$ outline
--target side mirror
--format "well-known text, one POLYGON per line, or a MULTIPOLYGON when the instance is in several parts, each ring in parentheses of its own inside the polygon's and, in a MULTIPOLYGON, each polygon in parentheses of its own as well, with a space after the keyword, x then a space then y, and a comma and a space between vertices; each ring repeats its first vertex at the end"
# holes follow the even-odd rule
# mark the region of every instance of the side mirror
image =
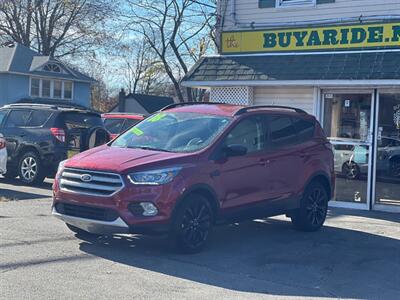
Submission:
POLYGON ((229 145, 223 148, 223 152, 225 153, 226 157, 229 157, 242 156, 246 155, 248 150, 245 146, 238 144, 231 144, 233 145, 229 145))

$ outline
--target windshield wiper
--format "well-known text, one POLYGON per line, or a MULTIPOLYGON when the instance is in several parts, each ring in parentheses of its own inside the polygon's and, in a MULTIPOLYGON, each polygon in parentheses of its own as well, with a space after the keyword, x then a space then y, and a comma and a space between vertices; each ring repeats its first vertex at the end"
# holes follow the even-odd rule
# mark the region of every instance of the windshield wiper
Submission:
POLYGON ((155 148, 146 146, 133 146, 128 148, 134 148, 146 150, 158 151, 163 152, 172 152, 164 149, 155 148))

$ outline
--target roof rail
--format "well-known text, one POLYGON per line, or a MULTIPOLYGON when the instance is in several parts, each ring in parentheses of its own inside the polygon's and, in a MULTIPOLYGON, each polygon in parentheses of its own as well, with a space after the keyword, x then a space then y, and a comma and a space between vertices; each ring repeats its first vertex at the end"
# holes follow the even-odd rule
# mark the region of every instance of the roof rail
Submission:
POLYGON ((240 115, 248 111, 256 109, 272 108, 272 109, 276 108, 279 109, 283 109, 292 110, 298 113, 305 114, 307 114, 307 112, 301 109, 287 106, 271 105, 259 105, 257 106, 250 106, 242 108, 235 112, 234 116, 240 115))
POLYGON ((202 105, 200 104, 209 105, 216 105, 214 104, 223 105, 234 105, 232 104, 225 103, 211 102, 182 102, 178 103, 174 103, 166 106, 160 109, 160 111, 164 111, 165 110, 170 109, 181 106, 190 105, 202 105))
POLYGON ((7 104, 3 106, 6 107, 44 107, 48 108, 57 109, 57 107, 56 105, 46 104, 28 103, 13 103, 11 104, 7 104))
POLYGON ((138 116, 147 117, 148 115, 140 113, 128 112, 107 112, 105 113, 101 113, 104 115, 133 115, 138 116))

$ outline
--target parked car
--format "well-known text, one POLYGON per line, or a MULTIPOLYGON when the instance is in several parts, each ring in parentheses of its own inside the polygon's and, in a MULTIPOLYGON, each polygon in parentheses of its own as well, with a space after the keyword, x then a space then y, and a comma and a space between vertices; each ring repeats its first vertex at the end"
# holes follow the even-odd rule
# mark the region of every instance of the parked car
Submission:
POLYGON ((103 121, 106 128, 110 134, 112 139, 116 138, 117 136, 126 130, 139 122, 145 118, 145 116, 144 115, 128 113, 104 113, 106 114, 102 114, 103 121))
POLYGON ((326 216, 328 201, 333 195, 335 181, 332 148, 315 118, 301 110, 274 106, 246 107, 224 104, 205 104, 191 105, 173 104, 139 123, 108 144, 82 153, 60 164, 54 183, 53 214, 65 222, 69 228, 79 236, 90 234, 97 235, 119 233, 167 233, 177 246, 185 252, 196 252, 204 247, 213 226, 217 222, 228 222, 284 214, 290 217, 295 227, 307 231, 317 231, 323 224, 326 216))
POLYGON ((2 174, 6 173, 7 167, 6 169, 7 161, 7 156, 6 141, 1 133, 0 134, 0 174, 2 174))
POLYGON ((363 174, 368 174, 368 146, 364 145, 360 145, 354 144, 355 140, 343 138, 330 138, 330 142, 335 142, 333 148, 334 146, 334 160, 335 172, 343 176, 348 179, 354 180, 359 178, 363 174))
POLYGON ((6 178, 14 178, 18 176, 25 184, 37 184, 42 182, 46 177, 53 176, 56 172, 59 162, 78 153, 102 144, 110 140, 109 135, 105 129, 100 115, 87 109, 71 105, 57 106, 45 104, 20 103, 3 106, 0 110, 0 130, 3 134, 7 142, 8 160, 6 178))
POLYGON ((388 173, 388 175, 393 177, 400 178, 400 139, 391 137, 383 136, 378 142, 377 168, 377 172, 384 172, 388 173))
MULTIPOLYGON (((335 172, 342 175, 348 179, 358 179, 362 175, 368 174, 368 164, 369 150, 367 145, 359 145, 352 143, 355 140, 340 138, 331 138, 330 142, 341 142, 334 145, 334 156, 335 172)), ((378 142, 378 153, 376 161, 376 170, 382 174, 394 177, 400 177, 400 141, 399 139, 383 136, 378 142)))

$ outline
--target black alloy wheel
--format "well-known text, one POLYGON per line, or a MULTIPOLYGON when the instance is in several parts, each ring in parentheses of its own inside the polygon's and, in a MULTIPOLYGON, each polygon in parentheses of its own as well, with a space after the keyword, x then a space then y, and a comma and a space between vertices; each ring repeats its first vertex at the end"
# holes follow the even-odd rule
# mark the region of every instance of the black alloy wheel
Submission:
POLYGON ((360 177, 360 169, 356 162, 350 161, 348 161, 344 163, 342 167, 342 171, 345 177, 352 180, 357 179, 360 177))
POLYGON ((305 231, 315 231, 321 228, 325 221, 327 213, 328 207, 328 194, 325 187, 321 183, 317 182, 312 182, 307 188, 305 192, 301 201, 300 208, 291 216, 292 222, 296 228, 305 231))
POLYGON ((178 209, 175 220, 172 233, 177 247, 185 253, 192 253, 199 252, 205 245, 213 225, 213 218, 214 218, 212 209, 209 203, 205 197, 198 195, 191 195, 190 198, 186 199, 178 209))

